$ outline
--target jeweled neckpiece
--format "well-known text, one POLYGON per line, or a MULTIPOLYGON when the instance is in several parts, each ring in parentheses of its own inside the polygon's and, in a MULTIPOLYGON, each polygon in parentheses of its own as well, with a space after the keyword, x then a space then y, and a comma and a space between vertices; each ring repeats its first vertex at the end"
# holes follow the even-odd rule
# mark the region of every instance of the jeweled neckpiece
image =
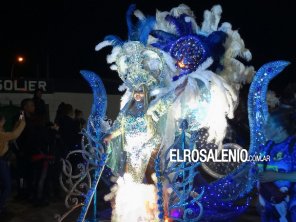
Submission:
POLYGON ((135 104, 136 110, 143 110, 144 105, 142 101, 136 101, 135 104))

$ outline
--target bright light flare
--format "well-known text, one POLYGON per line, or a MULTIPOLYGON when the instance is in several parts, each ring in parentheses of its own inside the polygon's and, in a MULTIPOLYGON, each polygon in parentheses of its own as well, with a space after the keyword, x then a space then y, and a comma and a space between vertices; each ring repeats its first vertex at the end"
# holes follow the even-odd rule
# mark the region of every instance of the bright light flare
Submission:
POLYGON ((19 57, 18 55, 17 60, 19 63, 23 63, 24 61, 24 57, 20 56, 19 57))
POLYGON ((123 177, 119 177, 117 183, 118 187, 113 191, 116 192, 115 203, 115 208, 112 214, 112 219, 115 221, 127 222, 134 221, 142 221, 153 222, 158 218, 157 203, 156 187, 153 185, 141 184, 133 182, 132 176, 126 172, 123 177))

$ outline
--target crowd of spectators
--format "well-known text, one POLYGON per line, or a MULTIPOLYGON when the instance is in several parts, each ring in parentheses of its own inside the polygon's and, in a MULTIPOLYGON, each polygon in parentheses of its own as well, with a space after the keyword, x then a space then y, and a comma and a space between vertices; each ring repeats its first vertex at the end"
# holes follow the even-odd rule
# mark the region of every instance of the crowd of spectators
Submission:
POLYGON ((4 128, 5 122, 5 116, 0 114, 0 217, 7 212, 5 206, 9 197, 22 201, 26 201, 35 206, 46 206, 52 201, 63 196, 60 190, 59 178, 61 171, 61 159, 66 157, 69 152, 76 149, 80 149, 81 131, 85 126, 86 121, 84 120, 82 111, 73 109, 72 105, 64 103, 59 105, 54 122, 49 121, 47 108, 42 96, 42 90, 39 89, 35 91, 33 98, 28 98, 23 100, 20 105, 20 114, 16 119, 14 129, 10 132, 6 132, 4 128))

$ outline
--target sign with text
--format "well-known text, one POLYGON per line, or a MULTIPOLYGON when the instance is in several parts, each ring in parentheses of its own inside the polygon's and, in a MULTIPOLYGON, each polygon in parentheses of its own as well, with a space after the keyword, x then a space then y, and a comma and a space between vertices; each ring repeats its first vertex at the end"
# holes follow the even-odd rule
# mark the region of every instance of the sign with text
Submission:
POLYGON ((52 88, 52 82, 49 80, 36 80, 22 79, 16 80, 4 79, 0 79, 0 92, 4 92, 8 93, 15 92, 24 92, 31 93, 35 91, 35 90, 39 88, 43 90, 44 93, 50 93, 53 91, 52 88))

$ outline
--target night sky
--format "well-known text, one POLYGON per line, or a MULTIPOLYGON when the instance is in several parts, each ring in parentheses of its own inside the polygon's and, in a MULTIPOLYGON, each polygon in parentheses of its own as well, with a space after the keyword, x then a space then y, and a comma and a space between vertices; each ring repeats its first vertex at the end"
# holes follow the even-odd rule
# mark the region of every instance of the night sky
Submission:
POLYGON ((32 1, 9 0, 1 2, 0 11, 0 78, 9 77, 12 65, 17 55, 22 55, 26 60, 24 64, 15 66, 15 72, 17 76, 34 77, 45 78, 48 73, 56 82, 60 79, 80 79, 79 70, 86 69, 95 71, 103 78, 104 82, 112 81, 120 83, 116 73, 109 69, 105 58, 111 48, 105 49, 99 52, 94 51, 95 45, 103 39, 105 35, 114 34, 126 40, 127 32, 125 20, 125 13, 130 3, 136 3, 138 8, 146 14, 154 15, 156 9, 162 10, 168 10, 184 2, 194 10, 198 24, 202 21, 203 11, 218 3, 223 7, 222 21, 229 21, 235 29, 238 29, 245 42, 246 47, 250 49, 253 55, 252 65, 257 69, 266 62, 279 59, 290 60, 293 64, 272 82, 271 88, 278 92, 290 82, 296 82, 296 39, 295 33, 296 9, 294 0, 252 0, 236 1, 182 0, 149 0, 144 1, 108 0, 82 0, 78 1, 70 0, 58 1, 54 0, 32 1))

